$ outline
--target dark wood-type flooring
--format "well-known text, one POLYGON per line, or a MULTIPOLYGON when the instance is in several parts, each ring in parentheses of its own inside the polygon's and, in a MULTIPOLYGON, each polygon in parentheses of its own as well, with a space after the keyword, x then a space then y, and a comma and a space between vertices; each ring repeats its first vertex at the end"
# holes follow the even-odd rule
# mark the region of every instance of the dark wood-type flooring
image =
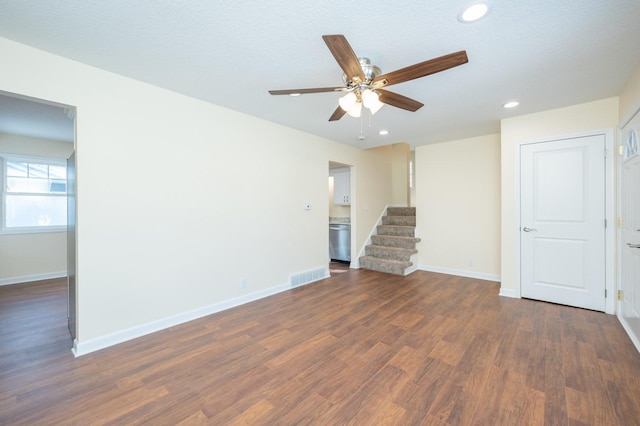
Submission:
POLYGON ((170 425, 176 424, 329 425, 446 425, 640 425, 640 356, 614 316, 529 300, 498 297, 498 283, 418 271, 405 278, 362 270, 349 270, 331 278, 77 358, 70 351, 71 343, 66 326, 66 288, 64 279, 0 287, 0 425, 135 424, 170 425))

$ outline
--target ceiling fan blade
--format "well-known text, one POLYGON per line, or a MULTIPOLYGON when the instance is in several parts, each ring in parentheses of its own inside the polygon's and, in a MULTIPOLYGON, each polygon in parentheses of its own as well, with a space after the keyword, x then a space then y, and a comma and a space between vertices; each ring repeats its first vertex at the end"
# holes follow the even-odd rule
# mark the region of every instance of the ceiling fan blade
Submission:
POLYGON ((381 89, 375 90, 379 95, 379 100, 384 103, 395 107, 414 112, 421 108, 424 104, 412 99, 396 93, 381 89))
POLYGON ((386 80, 385 86, 396 84, 419 78, 458 66, 468 62, 466 51, 459 51, 410 66, 379 76, 374 80, 374 84, 386 80))
POLYGON ((357 56, 344 36, 339 34, 337 35, 323 35, 322 37, 336 60, 346 75, 348 80, 353 80, 356 76, 360 78, 360 80, 364 80, 364 74, 357 56))
POLYGON ((346 113, 340 106, 338 106, 329 119, 329 121, 336 121, 341 119, 346 113))
POLYGON ((345 87, 327 87, 325 88, 315 88, 299 89, 277 90, 269 90, 270 95, 281 95, 302 94, 319 93, 341 91, 345 89, 345 87))

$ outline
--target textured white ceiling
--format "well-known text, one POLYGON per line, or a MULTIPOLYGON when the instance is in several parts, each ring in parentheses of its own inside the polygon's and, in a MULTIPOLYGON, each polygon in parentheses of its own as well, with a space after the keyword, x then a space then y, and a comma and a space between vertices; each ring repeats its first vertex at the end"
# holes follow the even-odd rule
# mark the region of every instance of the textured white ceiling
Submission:
POLYGON ((298 0, 249 1, 245 0, 109 0, 62 1, 20 0, 0 0, 0 36, 278 123, 358 147, 368 147, 403 141, 416 145, 499 132, 499 119, 618 95, 640 60, 640 0, 546 0, 488 1, 492 10, 483 20, 472 24, 461 24, 455 17, 471 0, 371 0, 367 2, 298 0), (467 50, 469 63, 441 73, 393 86, 389 89, 424 103, 425 107, 414 113, 386 106, 371 119, 361 120, 346 116, 338 122, 327 122, 337 105, 338 93, 308 94, 296 98, 269 95, 267 90, 334 86, 341 85, 341 71, 321 38, 322 34, 344 34, 358 56, 366 56, 386 72, 459 50, 467 50), (522 102, 518 108, 506 111, 500 106, 513 98, 522 102), (367 140, 357 140, 362 124, 367 140), (383 128, 391 133, 383 137, 376 132, 383 128))

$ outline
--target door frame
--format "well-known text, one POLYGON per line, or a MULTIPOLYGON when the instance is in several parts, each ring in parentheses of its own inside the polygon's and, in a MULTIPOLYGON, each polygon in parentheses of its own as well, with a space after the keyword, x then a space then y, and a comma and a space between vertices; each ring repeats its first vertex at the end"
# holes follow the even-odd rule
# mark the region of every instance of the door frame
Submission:
POLYGON ((76 207, 76 153, 75 149, 67 160, 67 294, 67 300, 68 304, 67 308, 68 326, 74 345, 77 340, 77 314, 78 310, 77 273, 77 250, 76 227, 77 210, 76 207), (70 169, 72 169, 70 178, 70 169))
MULTIPOLYGON (((621 120, 620 124, 616 131, 617 141, 616 148, 623 150, 625 142, 623 130, 640 114, 640 102, 636 102, 636 104, 629 115, 623 120, 621 120)), ((617 211, 620 219, 624 219, 622 216, 622 188, 623 156, 622 151, 619 151, 616 162, 617 169, 616 178, 616 183, 617 211)), ((622 301, 616 299, 616 314, 622 326, 627 334, 634 344, 637 350, 640 352, 640 342, 633 330, 628 324, 625 318, 621 314, 621 309, 620 305, 622 301)), ((616 277, 618 285, 617 290, 626 290, 622 285, 622 255, 616 257, 616 277)), ((622 253, 624 242, 622 236, 622 227, 618 228, 616 225, 616 234, 618 238, 616 246, 618 253, 622 253)))
MULTIPOLYGON (((357 208, 356 183, 356 166, 352 164, 348 164, 341 161, 329 160, 328 165, 328 177, 331 177, 331 170, 344 168, 349 170, 349 189, 350 193, 349 198, 350 203, 349 206, 350 234, 350 268, 359 268, 359 255, 356 256, 357 251, 356 244, 357 218, 355 213, 357 208)), ((324 228, 328 230, 329 219, 331 215, 329 206, 329 214, 326 215, 327 221, 327 226, 324 228)), ((327 253, 329 253, 328 247, 329 237, 327 233, 327 253)), ((329 269, 329 265, 327 265, 327 272, 329 269)), ((366 211, 368 208, 364 207, 366 211)), ((333 200, 330 201, 332 204, 333 200)), ((331 259, 329 259, 330 264, 331 259)))
POLYGON ((607 224, 605 231, 605 287, 607 295, 605 302, 605 313, 610 314, 615 314, 616 308, 615 285, 615 236, 616 232, 615 211, 615 194, 614 165, 615 161, 614 140, 614 128, 603 129, 555 136, 529 140, 520 141, 516 143, 515 156, 515 176, 516 180, 515 191, 515 215, 514 222, 516 226, 515 235, 515 298, 522 298, 521 268, 521 234, 520 230, 521 210, 521 170, 520 166, 521 158, 521 146, 530 144, 601 135, 605 137, 605 148, 606 152, 605 165, 605 217, 607 224))

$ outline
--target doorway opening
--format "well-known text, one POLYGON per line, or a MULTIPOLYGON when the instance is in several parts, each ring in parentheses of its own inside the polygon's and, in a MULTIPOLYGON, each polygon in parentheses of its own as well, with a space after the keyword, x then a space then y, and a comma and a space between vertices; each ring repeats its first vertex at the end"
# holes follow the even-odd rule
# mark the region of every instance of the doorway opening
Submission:
POLYGON ((329 269, 330 273, 339 273, 348 271, 352 258, 352 204, 353 198, 351 189, 353 184, 352 167, 346 164, 335 162, 329 162, 328 193, 328 207, 329 215, 328 219, 329 237, 329 258, 330 264, 329 269))
MULTIPOLYGON (((0 268, 0 285, 17 285, 15 289, 25 289, 28 295, 30 285, 64 280, 67 288, 66 307, 67 319, 76 316, 75 275, 73 288, 69 284, 69 263, 75 265, 75 251, 70 258, 68 251, 68 209, 67 200, 71 192, 75 197, 75 190, 69 192, 67 159, 75 152, 76 134, 75 107, 58 103, 0 91, 0 149, 2 168, 2 201, 0 211, 2 218, 0 229, 0 250, 9 256, 3 259, 11 267, 0 268)), ((73 340, 76 334, 77 323, 68 321, 69 331, 73 340)))

